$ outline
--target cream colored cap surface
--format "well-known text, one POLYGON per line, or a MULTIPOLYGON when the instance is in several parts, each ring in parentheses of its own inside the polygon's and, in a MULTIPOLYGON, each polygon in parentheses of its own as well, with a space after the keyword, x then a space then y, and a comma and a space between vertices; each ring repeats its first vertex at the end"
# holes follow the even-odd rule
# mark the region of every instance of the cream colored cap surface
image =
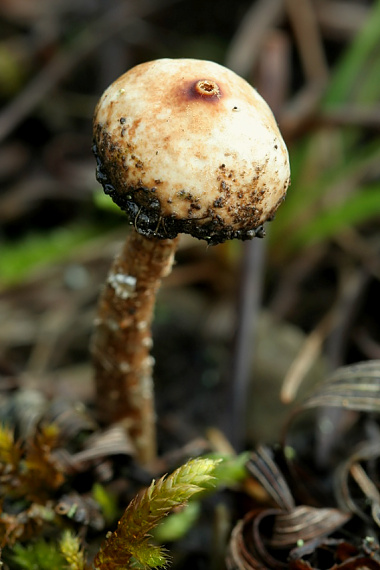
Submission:
POLYGON ((98 179, 115 202, 126 211, 136 230, 148 236, 172 238, 182 231, 216 244, 232 238, 248 239, 262 232, 262 224, 272 217, 285 196, 290 178, 288 153, 272 113, 266 103, 248 83, 231 71, 213 62, 188 59, 162 59, 138 65, 117 79, 102 95, 96 109, 94 119, 94 150, 98 163, 98 179))

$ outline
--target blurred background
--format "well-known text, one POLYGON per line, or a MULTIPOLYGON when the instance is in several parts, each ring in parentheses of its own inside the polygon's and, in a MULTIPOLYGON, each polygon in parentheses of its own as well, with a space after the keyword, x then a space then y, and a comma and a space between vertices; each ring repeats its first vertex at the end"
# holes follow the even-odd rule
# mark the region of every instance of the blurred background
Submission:
POLYGON ((206 243, 183 236, 173 272, 161 289, 154 327, 155 380, 161 451, 175 449, 217 425, 238 446, 278 440, 286 414, 299 394, 340 365, 380 357, 380 225, 380 1, 366 0, 87 0, 0 0, 0 395, 2 400, 22 389, 35 390, 47 397, 69 398, 91 405, 93 394, 89 344, 98 294, 112 259, 126 235, 128 222, 104 195, 95 178, 95 161, 91 153, 93 108, 104 89, 123 72, 142 61, 164 57, 188 57, 214 60, 231 68, 252 83, 272 107, 289 148, 293 184, 273 223, 267 224, 267 238, 243 244, 234 242, 208 248, 206 243))

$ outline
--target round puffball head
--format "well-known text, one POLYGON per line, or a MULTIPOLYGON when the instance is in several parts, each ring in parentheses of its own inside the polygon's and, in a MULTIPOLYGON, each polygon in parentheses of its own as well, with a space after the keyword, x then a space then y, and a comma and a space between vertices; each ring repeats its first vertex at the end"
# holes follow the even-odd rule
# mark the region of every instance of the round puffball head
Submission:
POLYGON ((162 59, 141 64, 131 69, 114 82, 102 95, 95 110, 94 123, 94 152, 97 159, 97 177, 106 192, 128 215, 130 221, 139 233, 160 238, 172 238, 183 232, 208 241, 212 244, 234 238, 247 239, 263 234, 262 223, 271 219, 284 198, 290 181, 290 173, 288 152, 271 111, 266 103, 253 87, 233 72, 214 62, 189 59, 162 59))

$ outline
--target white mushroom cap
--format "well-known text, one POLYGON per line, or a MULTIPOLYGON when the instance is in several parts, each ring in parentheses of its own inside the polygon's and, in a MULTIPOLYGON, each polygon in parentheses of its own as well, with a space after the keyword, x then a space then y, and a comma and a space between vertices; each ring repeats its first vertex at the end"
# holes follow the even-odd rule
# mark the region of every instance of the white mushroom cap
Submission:
POLYGON ((290 181, 288 152, 271 111, 266 103, 251 85, 231 71, 213 62, 188 59, 161 59, 136 66, 116 80, 103 94, 96 108, 94 119, 94 151, 98 161, 98 178, 105 190, 128 214, 137 231, 149 236, 172 238, 182 231, 216 244, 232 238, 248 239, 262 232, 262 224, 271 218, 284 198, 290 181))

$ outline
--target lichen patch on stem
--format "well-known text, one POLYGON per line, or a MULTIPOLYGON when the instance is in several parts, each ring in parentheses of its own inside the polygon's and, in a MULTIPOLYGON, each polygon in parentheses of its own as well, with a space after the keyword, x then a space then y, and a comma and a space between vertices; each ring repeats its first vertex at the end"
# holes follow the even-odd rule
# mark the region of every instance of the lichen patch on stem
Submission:
POLYGON ((129 275, 125 275, 121 273, 116 274, 110 273, 108 277, 107 282, 114 288, 116 295, 125 300, 135 294, 137 281, 136 277, 129 275))

